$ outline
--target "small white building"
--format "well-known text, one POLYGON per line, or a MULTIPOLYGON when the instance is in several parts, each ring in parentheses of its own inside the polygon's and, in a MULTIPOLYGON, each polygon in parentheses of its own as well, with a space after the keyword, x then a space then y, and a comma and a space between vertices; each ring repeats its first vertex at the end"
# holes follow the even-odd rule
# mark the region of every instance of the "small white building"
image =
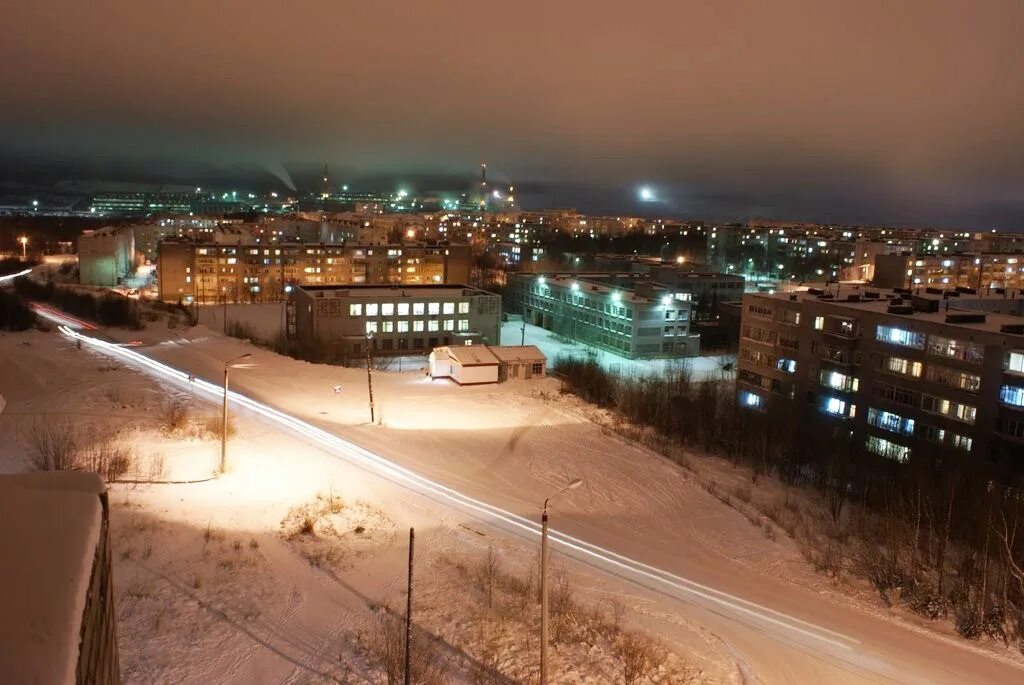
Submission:
POLYGON ((535 346, 502 346, 468 345, 439 347, 434 349, 429 356, 430 375, 432 379, 448 378, 461 385, 466 385, 503 382, 512 379, 543 378, 546 374, 546 356, 535 346))

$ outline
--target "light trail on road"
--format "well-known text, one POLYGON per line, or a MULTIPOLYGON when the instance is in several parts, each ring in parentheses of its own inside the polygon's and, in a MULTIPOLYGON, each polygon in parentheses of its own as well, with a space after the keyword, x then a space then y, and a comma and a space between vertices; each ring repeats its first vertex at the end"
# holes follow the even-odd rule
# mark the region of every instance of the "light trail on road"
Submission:
POLYGON ((17 278, 23 276, 27 275, 31 273, 32 269, 25 269, 23 271, 11 274, 0 276, 0 284, 3 284, 9 281, 12 281, 17 278))
MULTIPOLYGON (((570 556, 654 590, 668 593, 678 599, 703 600, 694 602, 704 608, 726 609, 733 621, 743 618, 769 628, 787 632, 790 637, 799 636, 837 651, 839 660, 845 662, 859 641, 853 638, 696 582, 555 530, 549 530, 550 541, 571 552, 570 556)), ((540 525, 536 522, 492 505, 431 480, 342 438, 235 391, 228 391, 229 401, 328 450, 407 487, 436 496, 519 532, 540 537, 540 525)), ((64 336, 79 341, 104 353, 141 367, 156 376, 202 393, 212 401, 221 402, 225 393, 221 387, 117 344, 86 335, 62 325, 57 328, 64 336)))

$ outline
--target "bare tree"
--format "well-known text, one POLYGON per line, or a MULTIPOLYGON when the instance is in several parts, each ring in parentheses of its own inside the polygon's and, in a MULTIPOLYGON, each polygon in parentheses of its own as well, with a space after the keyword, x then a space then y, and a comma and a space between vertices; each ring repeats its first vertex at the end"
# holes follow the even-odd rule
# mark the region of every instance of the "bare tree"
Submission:
POLYGON ((76 436, 69 421, 52 419, 44 416, 34 419, 26 430, 24 436, 28 444, 31 462, 38 470, 45 471, 71 470, 75 468, 76 454, 76 436))
POLYGON ((639 633, 626 632, 621 634, 615 644, 614 651, 622 670, 623 681, 625 685, 634 685, 645 678, 650 679, 665 662, 667 655, 663 647, 647 636, 639 633))

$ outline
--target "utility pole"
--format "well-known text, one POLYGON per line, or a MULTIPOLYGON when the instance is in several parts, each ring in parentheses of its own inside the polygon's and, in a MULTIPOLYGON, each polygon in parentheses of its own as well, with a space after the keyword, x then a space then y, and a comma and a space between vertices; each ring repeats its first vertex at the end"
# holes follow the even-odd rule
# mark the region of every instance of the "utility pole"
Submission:
POLYGON ((375 409, 372 385, 372 363, 371 348, 372 334, 367 335, 366 364, 367 370, 368 392, 371 423, 372 425, 375 421, 375 409))
POLYGON ((225 472, 226 466, 226 443, 228 428, 228 415, 227 411, 229 391, 229 369, 241 360, 251 357, 250 352, 224 363, 224 370, 223 399, 222 410, 222 424, 221 447, 220 465, 219 472, 221 475, 225 472))
POLYGON ((526 327, 525 316, 521 327, 522 336, 521 341, 521 346, 525 346, 525 335, 526 327))
POLYGON ((548 679, 549 612, 548 583, 548 561, 549 557, 548 548, 548 507, 550 502, 566 491, 577 488, 584 483, 581 478, 576 478, 556 493, 545 499, 542 512, 541 565, 541 652, 540 685, 547 685, 548 679))
POLYGON ((405 634, 404 675, 404 685, 410 685, 411 681, 411 673, 410 669, 411 659, 412 612, 413 590, 414 546, 414 528, 410 528, 409 535, 408 573, 407 596, 407 604, 405 634))

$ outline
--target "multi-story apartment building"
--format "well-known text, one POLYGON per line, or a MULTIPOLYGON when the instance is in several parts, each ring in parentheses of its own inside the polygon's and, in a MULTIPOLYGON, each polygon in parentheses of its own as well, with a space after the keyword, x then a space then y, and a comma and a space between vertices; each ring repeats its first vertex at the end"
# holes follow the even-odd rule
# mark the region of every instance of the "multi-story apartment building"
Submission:
POLYGON ((496 345, 500 344, 501 299, 498 295, 464 285, 413 285, 389 287, 334 285, 312 285, 293 288, 287 303, 287 336, 305 342, 319 340, 334 346, 341 357, 356 358, 366 354, 368 345, 374 354, 407 354, 426 353, 438 346, 481 344, 496 345))
POLYGON ((876 256, 873 282, 880 287, 897 288, 910 288, 927 287, 945 289, 969 288, 979 292, 997 290, 1018 290, 1024 287, 1024 252, 1018 253, 976 253, 936 255, 890 254, 876 256))
POLYGON ((1020 470, 1024 463, 1024 318, 955 308, 957 298, 846 286, 830 292, 814 289, 796 293, 750 294, 744 296, 737 381, 740 404, 751 411, 766 410, 779 404, 847 425, 860 449, 900 462, 955 449, 1020 470))
POLYGON ((465 282, 469 280, 470 254, 468 246, 440 244, 356 245, 313 244, 262 244, 228 245, 204 242, 166 240, 159 245, 158 279, 160 300, 204 303, 231 302, 270 302, 284 300, 291 286, 369 284, 398 284, 417 285, 465 282))
POLYGON ((627 358, 657 358, 691 356, 699 354, 700 338, 691 332, 691 302, 689 293, 676 291, 642 279, 643 274, 636 274, 637 282, 631 285, 611 284, 606 280, 607 274, 562 274, 510 274, 508 280, 508 306, 524 316, 524 320, 575 340, 627 358))

